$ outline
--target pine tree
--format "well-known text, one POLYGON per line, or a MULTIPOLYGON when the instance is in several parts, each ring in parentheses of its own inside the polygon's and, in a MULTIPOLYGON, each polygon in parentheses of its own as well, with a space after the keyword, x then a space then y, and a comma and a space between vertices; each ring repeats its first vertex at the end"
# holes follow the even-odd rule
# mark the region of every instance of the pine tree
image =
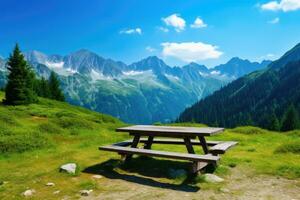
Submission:
POLYGON ((10 56, 8 62, 8 72, 9 70, 8 81, 5 90, 5 98, 4 103, 10 105, 14 105, 29 104, 34 102, 37 100, 36 95, 33 88, 33 84, 35 77, 35 75, 25 60, 19 48, 18 44, 17 43, 12 53, 10 56))
POLYGON ((53 99, 60 101, 64 101, 65 99, 63 93, 60 88, 60 86, 59 81, 56 74, 52 71, 49 78, 48 85, 49 83, 50 98, 53 99))
POLYGON ((292 103, 288 108, 284 115, 281 128, 281 131, 288 131, 293 130, 299 128, 299 116, 297 111, 294 105, 292 103))
POLYGON ((36 82, 35 90, 38 96, 46 98, 51 98, 49 86, 48 80, 46 80, 43 76, 41 79, 37 79, 36 82))
POLYGON ((271 130, 275 131, 279 131, 280 129, 280 124, 278 119, 276 115, 274 114, 276 113, 272 113, 269 119, 268 129, 271 130))

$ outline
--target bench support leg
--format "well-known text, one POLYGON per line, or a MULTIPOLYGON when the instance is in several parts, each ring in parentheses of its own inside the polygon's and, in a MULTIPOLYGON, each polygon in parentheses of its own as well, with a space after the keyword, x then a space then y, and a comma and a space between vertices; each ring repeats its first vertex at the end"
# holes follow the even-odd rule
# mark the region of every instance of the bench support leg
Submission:
POLYGON ((203 136, 199 136, 199 139, 202 147, 205 154, 208 154, 209 152, 207 144, 205 138, 203 136))
MULTIPOLYGON (((140 136, 141 135, 134 135, 134 136, 131 146, 133 148, 137 148, 138 142, 139 144, 140 136)), ((126 162, 130 161, 133 155, 132 154, 128 154, 128 156, 127 154, 124 160, 126 162)))
POLYGON ((184 137, 184 140, 188 153, 193 154, 195 154, 191 141, 189 137, 184 137))
POLYGON ((153 141, 154 137, 153 136, 149 136, 147 141, 146 142, 144 146, 144 149, 151 149, 151 148, 153 141))
POLYGON ((202 169, 208 165, 208 163, 204 162, 193 162, 192 165, 192 169, 191 170, 192 174, 196 174, 197 173, 202 169))

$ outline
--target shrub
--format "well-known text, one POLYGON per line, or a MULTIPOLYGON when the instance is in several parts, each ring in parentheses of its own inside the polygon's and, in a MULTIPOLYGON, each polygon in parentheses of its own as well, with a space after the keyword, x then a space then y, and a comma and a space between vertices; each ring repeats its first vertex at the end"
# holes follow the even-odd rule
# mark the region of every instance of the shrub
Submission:
POLYGON ((84 119, 76 118, 64 117, 60 117, 62 118, 59 118, 57 123, 63 128, 78 128, 89 129, 93 129, 93 125, 92 122, 88 121, 84 119))
POLYGON ((50 122, 46 122, 48 123, 43 123, 39 125, 39 129, 41 132, 45 132, 53 134, 58 134, 62 132, 61 128, 57 126, 57 125, 50 122))
POLYGON ((292 142, 285 144, 283 144, 276 149, 275 152, 276 153, 289 153, 300 154, 300 141, 294 141, 296 142, 292 142))
POLYGON ((38 149, 50 146, 51 144, 49 139, 41 134, 37 132, 23 132, 17 134, 4 137, 0 137, 0 152, 3 153, 13 153, 17 152, 19 153, 31 150, 38 149))
POLYGON ((265 130, 257 127, 247 126, 243 126, 245 127, 238 127, 231 130, 231 132, 240 133, 249 135, 264 134, 268 132, 268 131, 265 130))

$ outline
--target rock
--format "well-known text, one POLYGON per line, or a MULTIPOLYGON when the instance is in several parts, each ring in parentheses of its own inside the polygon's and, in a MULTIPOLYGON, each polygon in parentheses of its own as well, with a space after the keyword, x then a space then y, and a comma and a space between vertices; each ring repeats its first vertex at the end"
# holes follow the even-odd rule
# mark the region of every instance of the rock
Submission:
POLYGON ((27 197, 32 196, 35 192, 35 190, 34 189, 31 189, 27 190, 24 192, 23 193, 24 196, 27 197))
POLYGON ((55 184, 51 182, 49 182, 45 185, 48 186, 55 186, 55 184))
POLYGON ((80 192, 81 196, 89 196, 89 194, 94 190, 81 190, 80 192))
POLYGON ((100 175, 93 175, 92 178, 96 179, 100 179, 104 177, 100 175))
POLYGON ((76 172, 77 165, 74 163, 67 163, 69 164, 65 164, 60 167, 60 172, 65 172, 71 174, 75 174, 76 172))
POLYGON ((229 189, 225 188, 221 188, 220 191, 224 193, 229 193, 231 191, 229 189))
POLYGON ((170 169, 169 172, 169 176, 172 178, 177 178, 184 177, 188 174, 187 173, 184 169, 177 169, 179 170, 174 169, 170 169))
POLYGON ((205 181, 211 183, 219 183, 224 181, 225 180, 213 174, 208 173, 203 175, 205 181))
POLYGON ((54 191, 53 194, 59 194, 60 192, 60 190, 56 190, 58 191, 54 191))

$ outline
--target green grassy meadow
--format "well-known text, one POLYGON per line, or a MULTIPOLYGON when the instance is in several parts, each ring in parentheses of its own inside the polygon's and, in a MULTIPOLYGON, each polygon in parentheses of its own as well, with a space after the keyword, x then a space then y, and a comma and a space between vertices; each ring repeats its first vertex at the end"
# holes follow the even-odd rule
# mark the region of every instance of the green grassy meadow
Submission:
MULTIPOLYGON (((134 176, 140 175, 160 182, 178 187, 184 184, 191 185, 205 185, 198 176, 195 181, 187 182, 182 178, 172 178, 167 175, 168 169, 186 169, 189 165, 185 162, 169 160, 138 157, 133 159, 131 163, 125 165, 120 162, 120 156, 114 153, 100 152, 98 146, 124 140, 130 138, 124 133, 114 133, 115 128, 127 125, 122 122, 110 116, 90 111, 86 109, 55 101, 44 99, 39 99, 39 103, 26 106, 8 106, 0 105, 0 199, 23 199, 22 193, 27 189, 35 189, 36 193, 31 199, 61 199, 67 196, 72 199, 79 198, 78 190, 87 189, 93 189, 96 194, 106 191, 115 192, 123 188, 116 188, 111 184, 111 179, 134 176), (78 163, 79 169, 76 175, 70 175, 59 172, 59 166, 69 162, 78 163), (95 174, 102 174, 105 178, 97 180, 90 177, 95 174), (44 186, 48 182, 56 183, 54 187, 44 186), (59 189, 59 194, 52 194, 59 189)), ((254 127, 239 127, 234 129, 228 129, 222 134, 209 138, 213 140, 230 140, 239 141, 238 145, 221 157, 221 162, 215 173, 221 175, 231 173, 231 169, 237 167, 247 170, 251 170, 255 174, 264 174, 284 177, 290 179, 300 179, 300 131, 293 131, 284 133, 272 132, 254 127)), ((186 152, 185 148, 181 146, 168 146, 154 145, 155 149, 179 151, 186 152)), ((203 126, 199 124, 187 123, 185 124, 173 124, 184 126, 203 126)), ((0 92, 0 99, 4 98, 4 93, 0 92)), ((197 152, 201 152, 200 147, 197 152)))

